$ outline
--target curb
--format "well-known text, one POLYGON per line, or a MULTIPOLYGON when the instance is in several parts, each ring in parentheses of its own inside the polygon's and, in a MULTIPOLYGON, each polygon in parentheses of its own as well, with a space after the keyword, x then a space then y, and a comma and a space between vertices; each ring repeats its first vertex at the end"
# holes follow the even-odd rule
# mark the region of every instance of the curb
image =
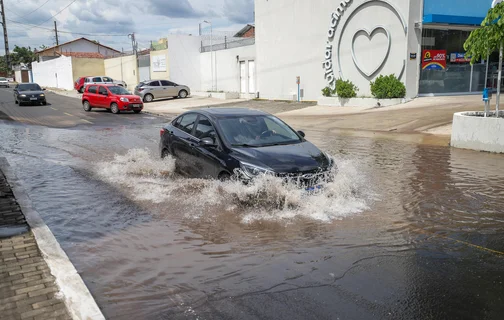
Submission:
POLYGON ((82 279, 54 236, 37 211, 33 208, 31 200, 22 186, 21 182, 17 178, 6 158, 0 157, 0 170, 2 170, 29 225, 44 259, 49 267, 63 296, 64 302, 73 320, 104 320, 105 318, 82 279))

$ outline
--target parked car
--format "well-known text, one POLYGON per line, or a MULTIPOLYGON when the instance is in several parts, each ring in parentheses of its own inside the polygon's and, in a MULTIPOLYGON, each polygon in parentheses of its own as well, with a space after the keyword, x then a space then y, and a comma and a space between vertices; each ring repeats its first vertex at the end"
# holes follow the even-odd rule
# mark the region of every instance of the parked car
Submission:
POLYGON ((211 108, 184 113, 175 119, 160 131, 160 141, 159 148, 161 157, 173 156, 176 160, 178 170, 191 177, 200 178, 212 178, 224 180, 235 177, 245 181, 249 181, 262 174, 269 174, 288 179, 292 179, 307 189, 317 187, 320 182, 327 177, 335 164, 331 158, 305 139, 305 134, 301 131, 296 131, 274 116, 261 111, 255 110, 235 108, 211 108))
POLYGON ((143 103, 140 97, 132 94, 123 87, 113 84, 107 84, 99 85, 91 84, 86 87, 82 97, 82 102, 84 110, 88 112, 92 110, 92 108, 102 108, 109 109, 112 113, 117 114, 123 111, 133 111, 136 113, 140 113, 143 109, 143 103))
POLYGON ((155 99, 168 98, 187 98, 190 94, 190 90, 188 86, 176 84, 176 83, 166 80, 148 80, 140 83, 135 89, 134 93, 142 98, 143 102, 151 102, 155 99))
POLYGON ((0 87, 4 87, 8 88, 10 87, 8 79, 4 77, 0 77, 0 87))
POLYGON ((78 91, 79 93, 83 93, 86 86, 90 85, 91 84, 113 84, 118 85, 122 87, 127 88, 127 84, 123 81, 119 80, 115 80, 109 77, 105 77, 99 76, 96 77, 90 76, 88 77, 84 77, 78 78, 74 84, 74 89, 78 91))
POLYGON ((38 104, 47 105, 46 97, 44 91, 46 90, 41 88, 38 84, 34 83, 24 83, 16 85, 13 91, 14 95, 15 103, 21 106, 25 104, 33 104, 31 105, 38 104))

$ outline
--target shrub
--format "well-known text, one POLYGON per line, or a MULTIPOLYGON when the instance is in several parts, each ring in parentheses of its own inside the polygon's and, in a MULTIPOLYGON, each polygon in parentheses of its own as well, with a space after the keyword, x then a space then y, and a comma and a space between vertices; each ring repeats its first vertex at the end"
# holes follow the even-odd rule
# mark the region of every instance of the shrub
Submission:
POLYGON ((322 89, 322 93, 324 97, 331 97, 333 93, 333 89, 329 87, 324 87, 326 88, 322 89))
POLYGON ((406 94, 406 89, 404 84, 392 74, 388 76, 381 75, 374 81, 376 82, 371 82, 371 92, 374 97, 378 99, 383 99, 404 98, 406 94))
POLYGON ((340 79, 336 81, 336 92, 338 97, 343 98, 355 98, 357 95, 358 88, 349 80, 344 80, 340 79))

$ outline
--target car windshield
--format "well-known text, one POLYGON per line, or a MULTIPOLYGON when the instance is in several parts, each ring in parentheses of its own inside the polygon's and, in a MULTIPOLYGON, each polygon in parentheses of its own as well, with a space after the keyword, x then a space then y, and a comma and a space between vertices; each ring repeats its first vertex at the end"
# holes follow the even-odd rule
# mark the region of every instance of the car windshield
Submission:
POLYGON ((40 91, 42 90, 40 86, 37 84, 20 84, 18 87, 18 91, 40 91))
POLYGON ((233 146, 238 147, 260 147, 276 145, 291 144, 297 143, 301 141, 300 137, 289 127, 277 118, 273 116, 261 115, 256 116, 246 116, 228 117, 219 119, 218 123, 226 140, 233 146))
POLYGON ((7 81, 7 79, 2 77, 0 77, 0 81, 7 81))
POLYGON ((111 93, 118 95, 130 95, 131 93, 122 87, 118 86, 111 86, 113 87, 108 87, 111 93))

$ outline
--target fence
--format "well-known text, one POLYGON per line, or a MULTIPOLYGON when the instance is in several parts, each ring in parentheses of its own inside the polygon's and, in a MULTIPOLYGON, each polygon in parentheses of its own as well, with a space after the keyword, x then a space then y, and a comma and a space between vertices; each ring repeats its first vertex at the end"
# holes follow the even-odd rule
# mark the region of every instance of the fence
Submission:
POLYGON ((225 37, 224 42, 219 43, 215 43, 212 45, 203 45, 203 42, 200 51, 201 53, 215 51, 223 50, 240 47, 254 45, 255 43, 255 38, 232 38, 234 39, 238 39, 240 40, 227 41, 227 37, 226 39, 225 37))

